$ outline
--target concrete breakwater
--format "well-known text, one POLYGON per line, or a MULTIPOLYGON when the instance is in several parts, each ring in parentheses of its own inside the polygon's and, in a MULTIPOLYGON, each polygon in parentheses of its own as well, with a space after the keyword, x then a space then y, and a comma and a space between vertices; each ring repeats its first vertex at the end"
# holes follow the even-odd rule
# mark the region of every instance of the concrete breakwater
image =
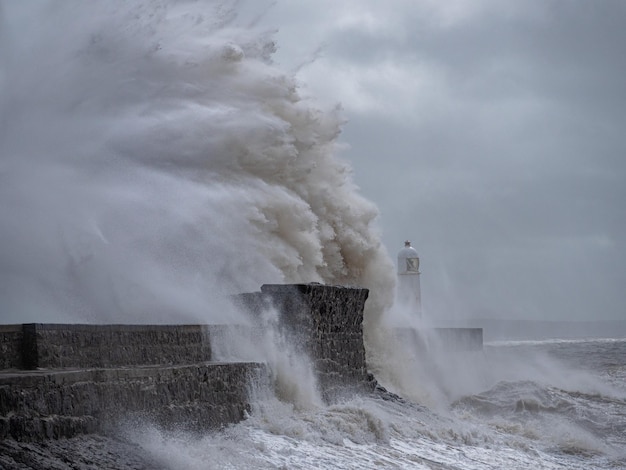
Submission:
POLYGON ((314 284, 276 285, 263 285, 260 292, 238 296, 238 301, 241 307, 255 314, 271 306, 275 308, 279 316, 278 327, 296 351, 305 355, 311 359, 322 396, 328 400, 332 400, 346 391, 371 391, 376 385, 374 378, 367 371, 365 346, 363 340, 363 310, 369 293, 366 289, 314 284))
POLYGON ((29 441, 73 436, 84 433, 105 432, 122 420, 143 419, 168 427, 176 426, 191 429, 215 428, 242 419, 248 407, 248 387, 251 381, 261 382, 268 379, 266 364, 250 363, 222 363, 211 361, 211 336, 223 333, 223 327, 191 325, 93 325, 25 324, 0 327, 3 353, 3 369, 0 373, 0 439, 9 437, 21 441, 29 441))
MULTIPOLYGON (((266 364, 250 362, 217 363, 213 361, 211 343, 233 330, 223 325, 67 325, 25 324, 0 326, 1 361, 0 382, 0 438, 22 442, 71 437, 82 433, 107 433, 125 419, 146 420, 167 427, 180 427, 199 430, 214 428, 241 420, 250 406, 252 384, 271 384, 271 372, 266 364)), ((260 292, 237 296, 235 302, 254 316, 269 308, 275 308, 280 319, 279 326, 297 347, 310 357, 323 395, 328 399, 347 390, 373 390, 376 382, 367 373, 362 332, 363 310, 368 290, 316 284, 295 285, 263 285, 260 292)), ((256 327, 250 327, 246 333, 254 336, 256 327)))
POLYGON ((219 363, 190 365, 73 370, 35 371, 25 374, 17 372, 0 374, 0 438, 11 438, 22 441, 34 441, 51 438, 70 437, 83 433, 106 432, 114 428, 117 423, 127 420, 144 420, 166 427, 179 427, 191 430, 213 428, 241 420, 247 407, 246 387, 251 377, 264 373, 262 365, 250 363, 219 364, 219 363))
POLYGON ((483 328, 448 328, 426 328, 419 330, 408 328, 397 328, 393 329, 393 339, 401 345, 426 356, 430 354, 436 354, 441 351, 454 352, 482 351, 483 345, 483 328))

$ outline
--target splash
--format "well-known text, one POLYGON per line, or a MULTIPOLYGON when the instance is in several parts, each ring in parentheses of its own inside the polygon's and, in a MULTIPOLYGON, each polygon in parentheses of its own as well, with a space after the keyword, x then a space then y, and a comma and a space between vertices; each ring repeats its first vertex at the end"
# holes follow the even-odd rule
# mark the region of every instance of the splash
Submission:
POLYGON ((337 139, 344 121, 339 109, 321 110, 311 100, 300 97, 298 80, 272 65, 273 33, 257 29, 255 21, 237 15, 238 2, 58 2, 19 4, 8 2, 0 8, 0 78, 3 90, 0 100, 0 321, 5 322, 46 321, 137 322, 230 321, 235 313, 222 299, 227 294, 256 290, 263 283, 317 282, 363 286, 371 289, 365 328, 374 328, 393 296, 393 267, 374 228, 377 208, 358 194, 349 165, 340 159, 337 139))
POLYGON ((236 327, 230 325, 218 331, 211 339, 212 360, 230 362, 263 362, 269 366, 270 377, 261 377, 251 380, 249 394, 251 403, 256 403, 273 396, 300 409, 312 409, 323 406, 324 402, 321 395, 313 365, 306 351, 286 333, 281 324, 279 312, 274 307, 269 307, 257 312, 258 317, 254 325, 248 326, 240 325, 236 327))

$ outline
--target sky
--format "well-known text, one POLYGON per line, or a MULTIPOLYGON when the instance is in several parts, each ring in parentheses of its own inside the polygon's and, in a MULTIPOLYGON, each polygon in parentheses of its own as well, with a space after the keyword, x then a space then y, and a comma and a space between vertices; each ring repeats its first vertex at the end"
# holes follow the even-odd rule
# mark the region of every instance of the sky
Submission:
MULTIPOLYGON (((5 239, 0 243, 1 273, 22 286, 22 268, 65 303, 55 284, 70 255, 69 268, 92 269, 91 277, 70 270, 70 296, 94 291, 92 302, 110 311, 110 296, 100 276, 109 271, 132 306, 136 298, 124 282, 125 263, 138 253, 133 243, 150 235, 159 256, 142 258, 152 269, 135 262, 137 279, 150 291, 163 291, 176 306, 188 294, 146 279, 144 272, 161 273, 166 286, 182 271, 164 254, 184 258, 192 245, 200 256, 188 257, 197 262, 215 251, 233 241, 206 228, 224 210, 238 235, 254 227, 242 214, 253 209, 282 228, 272 261, 300 262, 289 250, 304 215, 297 204, 271 204, 249 185, 236 189, 248 196, 230 201, 245 206, 240 212, 216 203, 218 215, 208 216, 206 199, 218 198, 217 193, 204 194, 182 177, 174 180, 176 191, 157 189, 146 156, 157 141, 156 155, 207 157, 195 145, 205 132, 228 141, 228 131, 247 142, 241 129, 271 121, 266 100, 281 98, 267 93, 267 79, 281 90, 286 84, 266 68, 252 68, 235 82, 212 56, 199 56, 230 36, 201 36, 203 17, 229 25, 231 5, 238 7, 243 45, 266 48, 261 30, 273 31, 277 50, 272 59, 279 70, 295 74, 300 94, 328 111, 316 125, 294 121, 271 129, 280 137, 277 152, 287 158, 294 127, 305 126, 311 140, 323 144, 334 137, 337 105, 345 120, 337 156, 351 164, 353 181, 379 210, 375 228, 392 260, 408 238, 420 254, 423 312, 430 319, 626 320, 626 92, 626 2, 619 0, 396 0, 385 2, 370 0, 224 0, 226 18, 209 17, 222 6, 203 2, 175 3, 163 2, 103 3, 80 7, 30 3, 27 8, 8 2, 0 5, 0 59, 0 93, 0 107, 22 102, 18 115, 5 112, 0 147, 22 149, 6 155, 0 205, 5 239), (166 88, 158 100, 151 98, 149 87, 175 77, 183 83, 212 84, 199 90, 222 103, 240 110, 227 129, 219 128, 220 120, 206 118, 192 88, 166 88), (121 172, 130 160, 143 179, 119 178, 96 171, 99 157, 121 172), (162 137, 150 120, 168 124, 172 116, 170 132, 185 127, 189 149, 162 137), (196 77, 193 61, 170 64, 171 58, 188 53, 208 67, 211 82, 196 77), (18 210, 11 198, 26 194, 34 208, 34 218, 18 210), (171 245, 158 229, 145 231, 142 217, 154 217, 153 226, 172 228, 171 245), (186 122, 168 108, 167 96, 189 111, 186 122), (110 244, 101 227, 118 236, 132 257, 110 244), (192 219, 200 237, 177 233, 192 219), (76 146, 88 156, 83 167, 73 160, 76 146), (20 150, 36 156, 39 167, 20 157, 20 150), (30 15, 33 4, 43 6, 46 17, 30 15), (142 114, 130 99, 150 104, 142 114), (60 232, 51 230, 60 220, 69 220, 60 232), (102 189, 85 183, 84 178, 96 178, 102 189), (111 147, 126 158, 111 161, 111 147), (153 34, 166 41, 152 49, 153 34), (186 201, 186 212, 180 212, 176 197, 186 201), (239 104, 239 91, 253 100, 239 104), (22 50, 6 38, 19 37, 22 50), (121 130, 124 115, 131 125, 121 130), (147 215, 141 203, 155 209, 147 215), (64 172, 67 163, 77 174, 64 172), (126 228, 131 221, 138 234, 126 228)), ((341 232, 313 243, 305 236, 295 254, 313 253, 305 265, 318 267, 318 252, 330 252, 341 237, 341 246, 362 246, 345 239, 352 226, 368 229, 361 219, 370 220, 370 206, 341 191, 344 174, 315 173, 342 194, 341 232)), ((206 282, 185 281, 202 297, 197 308, 205 309, 206 282)), ((262 158, 266 140, 250 139, 250 155, 262 158)), ((277 174, 259 162, 260 187, 277 174)), ((15 293, 5 278, 0 293, 15 293)), ((379 275, 379 290, 387 290, 388 282, 379 275)), ((243 57, 233 45, 227 57, 243 57)), ((330 169, 344 165, 324 160, 330 169)), ((23 308, 21 290, 15 311, 23 308)), ((197 168, 212 170, 203 159, 197 168)), ((303 185, 297 179, 290 196, 303 185)), ((377 240, 367 232, 368 247, 377 240)), ((366 265, 381 263, 372 255, 366 265)), ((312 235, 329 235, 317 228, 312 235)))
POLYGON ((409 238, 420 254, 424 315, 445 318, 499 318, 569 320, 626 320, 626 80, 626 27, 626 3, 620 0, 515 0, 433 0, 355 1, 305 0, 277 1, 261 20, 263 26, 277 29, 275 64, 296 71, 303 92, 320 97, 328 107, 340 103, 347 121, 340 139, 344 147, 339 156, 351 162, 355 184, 379 207, 378 229, 392 258, 409 238))

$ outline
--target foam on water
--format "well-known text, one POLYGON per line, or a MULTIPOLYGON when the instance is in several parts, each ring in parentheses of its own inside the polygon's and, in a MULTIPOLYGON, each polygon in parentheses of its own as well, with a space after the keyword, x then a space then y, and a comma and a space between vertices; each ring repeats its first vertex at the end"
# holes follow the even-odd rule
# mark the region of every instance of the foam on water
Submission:
POLYGON ((476 469, 505 468, 517 469, 536 468, 561 469, 620 468, 623 464, 616 452, 602 453, 597 448, 607 450, 605 444, 589 442, 588 436, 577 434, 575 429, 562 423, 553 428, 553 434, 534 435, 529 429, 524 430, 504 420, 499 424, 441 417, 424 408, 407 403, 396 403, 368 398, 358 398, 344 403, 315 409, 299 410, 283 402, 271 401, 257 403, 249 420, 212 435, 197 436, 168 434, 151 427, 134 433, 133 440, 171 468, 317 468, 328 469, 385 468, 476 469))
MULTIPOLYGON (((278 397, 262 387, 253 390, 253 410, 245 421, 216 433, 197 436, 166 433, 149 426, 130 431, 131 439, 171 468, 239 468, 252 466, 260 468, 394 468, 477 469, 507 468, 586 469, 626 468, 626 418, 626 394, 602 380, 602 370, 569 367, 557 357, 545 355, 533 342, 516 345, 512 356, 509 345, 488 347, 484 355, 476 355, 463 363, 477 371, 483 370, 484 386, 481 392, 466 395, 445 407, 431 408, 401 399, 385 399, 368 396, 357 396, 329 405, 311 403, 305 407, 278 397), (557 374, 555 382, 565 388, 554 386, 546 375, 549 367, 569 376, 568 384, 557 374), (543 370, 532 370, 543 362, 543 370)), ((602 341, 588 341, 586 354, 591 364, 604 355, 602 341)), ((558 351, 567 343, 556 341, 549 344, 558 351)), ((623 353, 617 353, 610 361, 623 363, 623 353)), ((435 374, 424 380, 439 381, 443 376, 435 374)), ((443 391, 451 382, 447 382, 436 386, 443 391)), ((626 351, 626 341, 620 340, 621 351, 626 351)), ((422 362, 429 362, 431 358, 421 357, 422 362)))

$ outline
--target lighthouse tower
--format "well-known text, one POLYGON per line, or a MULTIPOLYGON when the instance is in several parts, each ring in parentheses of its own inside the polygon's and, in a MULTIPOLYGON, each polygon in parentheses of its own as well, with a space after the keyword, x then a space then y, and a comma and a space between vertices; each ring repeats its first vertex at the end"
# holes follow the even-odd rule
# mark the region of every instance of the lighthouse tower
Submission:
POLYGON ((410 312, 414 312, 416 315, 421 316, 421 295, 420 282, 419 259, 417 251, 412 247, 410 241, 405 241, 404 248, 400 250, 397 257, 398 261, 398 271, 397 300, 400 305, 407 308, 410 312))

